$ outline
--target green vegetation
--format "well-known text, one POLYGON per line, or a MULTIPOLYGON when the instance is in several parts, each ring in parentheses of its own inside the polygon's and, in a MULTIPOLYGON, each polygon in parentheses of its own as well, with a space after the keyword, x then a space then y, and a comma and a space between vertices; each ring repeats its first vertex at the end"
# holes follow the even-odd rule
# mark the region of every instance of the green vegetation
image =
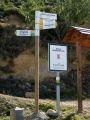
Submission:
POLYGON ((10 117, 8 116, 4 117, 0 117, 0 120, 10 120, 10 117))
MULTIPOLYGON (((53 40, 53 37, 56 41, 58 39, 59 42, 62 41, 63 38, 69 26, 75 25, 77 26, 85 24, 89 22, 90 20, 90 0, 75 0, 67 0, 69 1, 63 0, 57 1, 57 2, 53 0, 19 0, 15 1, 7 0, 3 0, 0 4, 0 10, 3 10, 4 12, 11 11, 15 10, 18 14, 24 17, 25 22, 26 26, 30 28, 30 29, 34 29, 35 25, 34 26, 35 18, 35 12, 36 10, 41 11, 56 13, 58 15, 57 24, 57 28, 53 30, 50 30, 49 34, 48 31, 40 31, 42 32, 41 37, 42 41, 45 41, 46 43, 45 45, 41 44, 43 45, 41 46, 45 46, 47 43, 47 40, 53 40), (44 39, 43 35, 47 36, 44 39)), ((8 13, 7 14, 8 16, 8 13)))
POLYGON ((8 10, 17 10, 17 6, 16 8, 12 2, 8 2, 6 5, 3 1, 0 5, 0 9, 4 9, 5 11, 8 10))
POLYGON ((34 16, 36 15, 34 15, 36 10, 43 10, 44 8, 44 2, 43 1, 29 0, 24 1, 26 0, 21 0, 16 3, 17 2, 12 2, 9 0, 6 2, 4 1, 0 3, 0 9, 6 11, 11 11, 12 10, 13 11, 14 10, 18 12, 20 14, 25 17, 25 21, 29 23, 33 21, 34 20, 34 16))
POLYGON ((74 115, 71 119, 72 120, 87 120, 82 116, 78 115, 74 115))
POLYGON ((36 10, 46 11, 49 12, 53 12, 58 14, 58 18, 60 21, 57 22, 60 22, 62 19, 68 23, 66 24, 70 23, 68 24, 83 24, 88 21, 89 21, 90 17, 90 1, 88 0, 81 0, 77 1, 79 0, 73 1, 75 0, 62 1, 64 2, 60 1, 51 1, 47 0, 48 5, 47 3, 46 5, 46 1, 42 0, 36 1, 38 0, 17 0, 17 2, 13 1, 11 3, 11 0, 2 0, 4 1, 0 3, 0 9, 9 10, 14 10, 12 9, 16 10, 25 17, 26 21, 30 22, 30 21, 34 19, 34 14, 36 10), (50 7, 50 5, 52 6, 54 7, 50 7), (59 18, 60 16, 60 19, 59 18))
POLYGON ((45 112, 49 109, 55 109, 55 105, 54 105, 47 103, 43 103, 39 105, 40 109, 41 110, 45 112))

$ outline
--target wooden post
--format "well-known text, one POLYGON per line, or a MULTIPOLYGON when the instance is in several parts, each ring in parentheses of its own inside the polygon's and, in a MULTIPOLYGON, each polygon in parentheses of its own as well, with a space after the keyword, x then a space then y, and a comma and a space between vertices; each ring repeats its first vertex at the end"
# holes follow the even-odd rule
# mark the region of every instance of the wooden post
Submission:
POLYGON ((76 46, 77 60, 77 90, 78 104, 78 112, 81 113, 82 113, 83 108, 82 107, 82 86, 81 73, 82 73, 81 66, 81 45, 80 47, 79 42, 76 42, 76 46))
POLYGON ((35 36, 35 113, 38 113, 39 111, 39 36, 35 36))

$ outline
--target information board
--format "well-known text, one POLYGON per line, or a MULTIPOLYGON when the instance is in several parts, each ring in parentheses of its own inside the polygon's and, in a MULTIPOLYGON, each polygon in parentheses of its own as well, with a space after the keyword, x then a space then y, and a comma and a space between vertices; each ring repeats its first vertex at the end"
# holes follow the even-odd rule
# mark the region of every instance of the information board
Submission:
POLYGON ((67 70, 67 46, 56 44, 48 44, 48 65, 49 71, 62 71, 67 70))

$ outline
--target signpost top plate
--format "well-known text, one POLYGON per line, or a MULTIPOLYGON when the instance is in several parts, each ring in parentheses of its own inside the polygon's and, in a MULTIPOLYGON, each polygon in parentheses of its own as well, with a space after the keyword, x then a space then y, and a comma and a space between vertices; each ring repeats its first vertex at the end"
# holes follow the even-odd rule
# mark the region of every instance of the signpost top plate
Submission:
POLYGON ((57 20, 57 14, 49 13, 37 11, 35 13, 35 18, 38 18, 49 19, 57 20))

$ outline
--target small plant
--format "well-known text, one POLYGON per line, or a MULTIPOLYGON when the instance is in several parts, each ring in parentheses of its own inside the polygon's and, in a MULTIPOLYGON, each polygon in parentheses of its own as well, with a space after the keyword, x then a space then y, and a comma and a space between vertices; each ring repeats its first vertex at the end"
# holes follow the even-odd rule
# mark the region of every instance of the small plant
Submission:
POLYGON ((10 120, 10 117, 4 116, 6 117, 0 117, 0 120, 10 120))
POLYGON ((82 116, 78 115, 74 115, 71 119, 72 120, 87 120, 82 116))
POLYGON ((45 103, 44 104, 40 104, 39 108, 40 106, 40 110, 45 111, 45 112, 49 109, 55 109, 54 105, 49 104, 45 103))

